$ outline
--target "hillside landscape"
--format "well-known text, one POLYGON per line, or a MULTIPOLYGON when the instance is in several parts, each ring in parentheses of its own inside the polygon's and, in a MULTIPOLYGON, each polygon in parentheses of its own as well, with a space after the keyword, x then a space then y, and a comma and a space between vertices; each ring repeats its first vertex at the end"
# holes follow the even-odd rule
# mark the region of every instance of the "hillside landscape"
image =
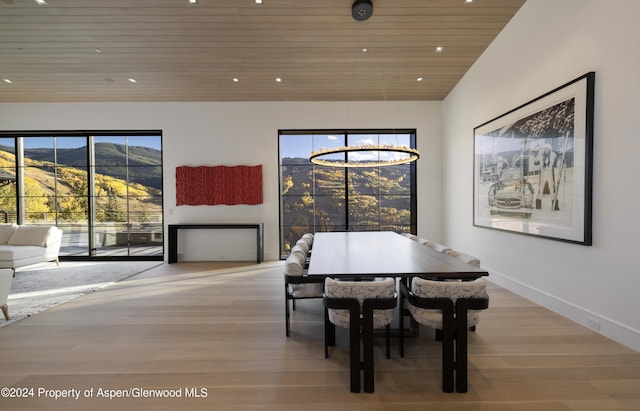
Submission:
MULTIPOLYGON (((97 221, 126 221, 127 215, 126 211, 142 220, 154 215, 161 215, 162 195, 161 151, 144 147, 129 146, 126 154, 122 145, 107 143, 95 144, 96 172, 95 178, 96 216, 97 221)), ((60 220, 69 222, 86 220, 88 215, 87 159, 86 148, 77 149, 56 149, 57 168, 53 162, 53 149, 25 149, 24 188, 25 206, 27 217, 34 221, 42 219, 51 221, 60 220)), ((0 188, 0 211, 11 214, 16 212, 15 197, 15 184, 6 184, 0 188)), ((0 146, 0 169, 8 176, 15 175, 15 155, 13 147, 0 146)))
POLYGON ((355 231, 378 230, 408 231, 411 223, 411 188, 410 167, 406 165, 382 167, 356 168, 347 171, 343 168, 311 166, 308 158, 283 158, 282 165, 281 187, 283 199, 282 203, 283 249, 288 250, 290 245, 306 232, 348 230, 355 231))

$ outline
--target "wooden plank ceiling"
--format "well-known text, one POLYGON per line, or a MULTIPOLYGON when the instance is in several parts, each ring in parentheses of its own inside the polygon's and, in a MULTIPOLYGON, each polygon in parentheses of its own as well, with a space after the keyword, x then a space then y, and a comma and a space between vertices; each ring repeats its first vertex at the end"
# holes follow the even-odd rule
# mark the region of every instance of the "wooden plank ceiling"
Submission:
POLYGON ((193 6, 186 0, 49 0, 45 6, 33 0, 0 0, 0 102, 215 101, 351 101, 442 100, 523 4, 525 0, 421 0, 373 0, 373 16, 365 21, 355 21, 351 15, 352 0, 264 0, 262 5, 252 0, 200 0, 193 6))

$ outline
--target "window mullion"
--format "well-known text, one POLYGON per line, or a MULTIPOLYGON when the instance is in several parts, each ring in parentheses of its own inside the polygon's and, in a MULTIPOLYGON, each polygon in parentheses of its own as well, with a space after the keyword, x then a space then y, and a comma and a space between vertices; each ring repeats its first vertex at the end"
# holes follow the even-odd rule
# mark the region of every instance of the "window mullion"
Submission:
MULTIPOLYGON (((350 216, 350 195, 349 184, 350 172, 348 167, 344 167, 344 175, 345 181, 344 179, 345 199, 345 227, 346 231, 351 231, 350 216)), ((345 132, 344 137, 345 146, 349 146, 349 134, 345 132)), ((349 154, 348 152, 344 154, 345 156, 345 164, 348 159, 349 154)))

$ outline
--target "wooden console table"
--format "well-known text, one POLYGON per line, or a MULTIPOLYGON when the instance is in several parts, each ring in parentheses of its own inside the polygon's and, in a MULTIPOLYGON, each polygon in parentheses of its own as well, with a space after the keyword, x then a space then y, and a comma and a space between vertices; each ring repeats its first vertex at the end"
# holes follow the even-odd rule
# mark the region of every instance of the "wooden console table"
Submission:
POLYGON ((261 263, 264 259, 263 227, 263 223, 252 223, 248 224, 168 224, 168 262, 169 264, 178 262, 178 230, 181 229, 256 229, 257 245, 257 263, 261 263))

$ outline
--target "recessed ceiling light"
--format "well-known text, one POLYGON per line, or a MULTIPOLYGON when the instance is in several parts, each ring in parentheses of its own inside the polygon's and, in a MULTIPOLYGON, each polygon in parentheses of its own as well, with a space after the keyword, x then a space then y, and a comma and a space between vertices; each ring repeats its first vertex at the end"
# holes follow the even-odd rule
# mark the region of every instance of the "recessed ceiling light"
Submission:
POLYGON ((137 83, 137 80, 133 78, 129 78, 128 81, 132 83, 137 83))
POLYGON ((276 80, 276 82, 282 82, 282 78, 278 77, 274 80, 276 80))
POLYGON ((3 82, 10 84, 14 83, 9 79, 6 78, 2 80, 5 81, 3 82))
POLYGON ((362 52, 365 53, 369 50, 366 48, 362 48, 362 52))
POLYGON ((442 46, 438 46, 437 48, 436 46, 435 53, 441 53, 445 50, 444 49, 442 46))
POLYGON ((261 4, 264 2, 261 0, 255 0, 255 3, 257 4, 261 4))
POLYGON ((102 53, 102 50, 100 48, 96 48, 95 51, 97 53, 102 53))
POLYGON ((421 82, 423 79, 423 77, 417 77, 416 81, 421 82))
POLYGON ((35 0, 35 2, 39 5, 46 5, 48 4, 46 0, 35 0))
POLYGON ((238 78, 233 78, 233 82, 237 82, 235 83, 239 82, 239 79, 238 78))
POLYGON ((189 0, 189 3, 192 4, 198 4, 198 0, 189 0))
POLYGON ((465 0, 465 4, 466 2, 468 4, 473 2, 473 0, 465 0))

